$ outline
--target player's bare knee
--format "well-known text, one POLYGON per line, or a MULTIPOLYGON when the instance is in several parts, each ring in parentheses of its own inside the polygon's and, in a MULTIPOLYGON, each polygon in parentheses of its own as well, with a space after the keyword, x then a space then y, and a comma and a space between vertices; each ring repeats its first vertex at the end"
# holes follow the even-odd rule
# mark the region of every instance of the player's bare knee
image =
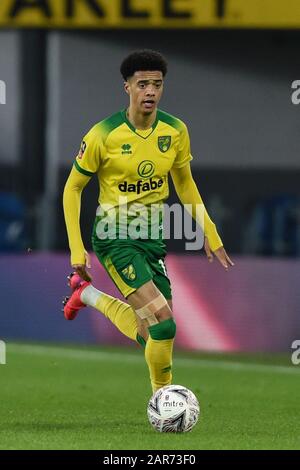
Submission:
POLYGON ((151 301, 147 303, 143 308, 136 309, 136 313, 141 320, 145 320, 149 326, 151 336, 151 327, 159 325, 159 339, 170 339, 175 337, 176 329, 176 325, 174 321, 170 307, 164 296, 160 294, 160 295, 151 301))
POLYGON ((172 317, 172 313, 170 308, 166 300, 162 294, 161 294, 140 308, 135 310, 137 315, 141 321, 146 321, 150 326, 156 324, 167 319, 172 317))
POLYGON ((160 294, 155 298, 149 302, 148 302, 142 307, 135 310, 137 315, 142 321, 146 321, 149 326, 155 325, 155 324, 159 323, 160 312, 164 312, 161 314, 166 317, 170 310, 166 300, 163 295, 160 294))
POLYGON ((138 330, 138 334, 146 341, 147 341, 149 334, 148 328, 148 324, 146 321, 142 320, 138 317, 137 316, 138 330))
POLYGON ((173 317, 172 314, 172 312, 169 306, 168 305, 159 310, 155 313, 155 317, 157 318, 158 322, 160 322, 164 321, 173 317))

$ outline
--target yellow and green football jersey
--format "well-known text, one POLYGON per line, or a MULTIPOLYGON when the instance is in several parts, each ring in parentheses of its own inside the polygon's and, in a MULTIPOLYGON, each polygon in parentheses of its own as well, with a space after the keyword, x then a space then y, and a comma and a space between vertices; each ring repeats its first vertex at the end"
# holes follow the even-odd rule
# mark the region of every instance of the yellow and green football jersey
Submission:
POLYGON ((190 141, 186 125, 179 119, 160 110, 157 111, 156 120, 151 128, 146 130, 135 129, 126 117, 126 110, 123 110, 96 124, 83 139, 80 151, 75 161, 75 166, 78 171, 90 177, 96 173, 98 178, 100 187, 99 202, 100 206, 107 205, 115 207, 119 206, 121 196, 126 196, 128 205, 137 202, 146 205, 163 202, 169 196, 168 175, 172 167, 180 168, 187 164, 192 158, 190 150, 190 141))

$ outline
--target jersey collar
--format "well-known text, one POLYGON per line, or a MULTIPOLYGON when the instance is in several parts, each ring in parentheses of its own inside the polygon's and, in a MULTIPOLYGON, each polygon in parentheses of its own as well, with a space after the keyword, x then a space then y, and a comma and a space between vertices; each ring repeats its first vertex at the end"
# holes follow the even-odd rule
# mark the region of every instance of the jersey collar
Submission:
POLYGON ((138 133, 138 131, 130 122, 127 117, 127 108, 126 108, 121 111, 121 113, 124 120, 124 121, 131 130, 140 137, 144 139, 146 139, 152 134, 156 127, 158 123, 159 119, 159 111, 157 108, 156 117, 156 118, 152 126, 152 131, 145 137, 138 133))

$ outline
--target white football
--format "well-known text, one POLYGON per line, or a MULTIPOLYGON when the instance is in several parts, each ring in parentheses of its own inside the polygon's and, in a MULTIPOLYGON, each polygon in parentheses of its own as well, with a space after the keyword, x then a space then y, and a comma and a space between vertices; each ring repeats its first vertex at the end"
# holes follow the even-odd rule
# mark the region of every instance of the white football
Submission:
POLYGON ((154 429, 160 432, 188 432, 194 427, 198 420, 200 413, 200 406, 195 394, 185 387, 180 385, 170 385, 161 388, 152 396, 148 404, 147 411, 148 418, 154 429))

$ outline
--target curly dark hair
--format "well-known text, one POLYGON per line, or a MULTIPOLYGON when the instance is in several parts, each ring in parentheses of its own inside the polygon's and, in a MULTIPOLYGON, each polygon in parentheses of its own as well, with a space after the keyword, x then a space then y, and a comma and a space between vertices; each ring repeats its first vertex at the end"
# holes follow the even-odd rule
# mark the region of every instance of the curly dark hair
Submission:
POLYGON ((164 77, 167 72, 167 62, 163 55, 156 51, 148 49, 144 49, 142 50, 138 50, 131 53, 124 59, 120 67, 120 71, 125 81, 132 76, 133 76, 136 71, 161 71, 164 77))

